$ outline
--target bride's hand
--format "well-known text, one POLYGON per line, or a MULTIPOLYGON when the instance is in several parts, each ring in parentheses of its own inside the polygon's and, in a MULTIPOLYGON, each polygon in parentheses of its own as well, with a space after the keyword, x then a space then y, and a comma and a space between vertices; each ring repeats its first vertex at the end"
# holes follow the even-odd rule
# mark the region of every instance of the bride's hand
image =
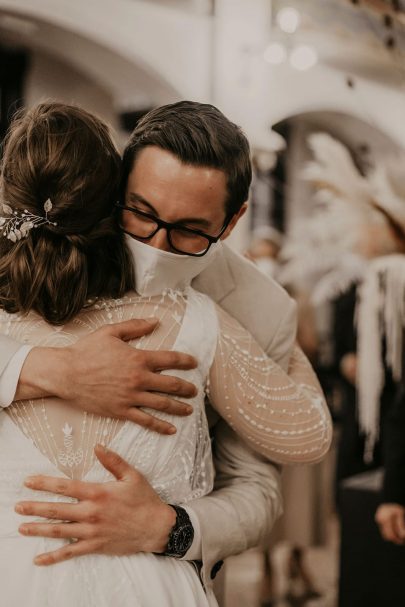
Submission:
POLYGON ((164 552, 170 532, 176 520, 175 510, 163 502, 145 478, 117 454, 98 445, 95 452, 102 465, 114 475, 116 480, 105 483, 93 483, 42 476, 32 477, 25 482, 28 487, 37 490, 50 492, 78 499, 77 503, 20 502, 14 509, 20 514, 59 520, 53 523, 23 523, 18 530, 24 535, 68 539, 73 541, 52 552, 38 555, 33 562, 38 565, 49 565, 70 559, 85 554, 131 555, 139 552, 164 552))
POLYGON ((138 407, 146 407, 175 415, 189 415, 192 411, 191 406, 176 400, 173 396, 188 398, 195 396, 196 390, 194 385, 180 378, 161 374, 162 369, 187 370, 197 367, 196 360, 188 354, 172 351, 150 351, 132 348, 126 342, 151 332, 159 324, 157 320, 141 320, 135 319, 102 327, 67 348, 34 348, 28 355, 21 372, 16 400, 46 396, 57 396, 77 408, 95 414, 128 420, 163 434, 173 434, 176 430, 174 426, 153 416, 138 407))

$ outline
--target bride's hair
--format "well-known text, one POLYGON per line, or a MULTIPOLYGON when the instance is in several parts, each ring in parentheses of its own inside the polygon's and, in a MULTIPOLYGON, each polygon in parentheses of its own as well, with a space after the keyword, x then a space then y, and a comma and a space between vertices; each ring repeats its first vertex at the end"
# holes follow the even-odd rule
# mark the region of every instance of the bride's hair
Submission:
POLYGON ((51 324, 62 324, 71 319, 91 300, 98 297, 120 297, 134 285, 132 264, 121 233, 118 229, 114 205, 118 195, 121 162, 106 125, 96 117, 75 106, 49 102, 40 104, 33 109, 15 118, 6 137, 1 168, 0 213, 3 217, 3 226, 0 230, 0 307, 11 313, 25 313, 33 309, 51 324), (17 227, 21 227, 24 212, 40 218, 39 225, 30 229, 26 235, 17 232, 16 243, 9 239, 4 228, 10 212, 20 222, 17 227), (41 221, 47 216, 49 221, 41 221))

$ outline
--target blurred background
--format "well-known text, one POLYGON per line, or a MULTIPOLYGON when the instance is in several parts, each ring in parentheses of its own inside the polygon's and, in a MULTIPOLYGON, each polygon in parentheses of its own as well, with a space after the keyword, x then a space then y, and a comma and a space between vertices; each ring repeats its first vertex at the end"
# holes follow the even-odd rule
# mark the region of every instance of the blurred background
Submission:
POLYGON ((393 0, 0 0, 0 141, 15 110, 48 99, 77 103, 111 123, 121 147, 142 115, 155 106, 187 98, 214 104, 244 129, 251 143, 255 176, 248 213, 230 239, 231 245, 288 289, 299 305, 299 341, 317 370, 336 424, 333 448, 325 461, 315 467, 287 469, 284 474, 285 514, 275 530, 271 545, 227 560, 218 583, 218 598, 223 607, 296 606, 321 607, 402 607, 405 603, 404 572, 404 547, 383 540, 373 517, 379 504, 394 499, 384 494, 384 473, 389 442, 384 428, 402 381, 402 348, 405 229, 405 1, 393 0), (383 309, 390 323, 378 324, 383 309), (392 339, 383 332, 389 324, 392 339))

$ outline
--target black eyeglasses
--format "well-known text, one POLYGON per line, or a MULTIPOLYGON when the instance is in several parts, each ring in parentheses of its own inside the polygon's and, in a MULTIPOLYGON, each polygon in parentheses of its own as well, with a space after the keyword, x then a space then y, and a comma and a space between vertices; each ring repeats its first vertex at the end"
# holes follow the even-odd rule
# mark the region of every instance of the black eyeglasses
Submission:
POLYGON ((201 231, 185 227, 182 224, 166 222, 153 215, 117 202, 116 207, 123 210, 131 212, 133 216, 131 224, 131 231, 124 229, 121 224, 121 229, 130 235, 140 240, 149 240, 161 229, 165 229, 167 234, 167 238, 171 248, 176 252, 180 254, 185 254, 200 257, 206 254, 211 246, 218 241, 225 231, 229 224, 232 217, 227 218, 220 232, 217 236, 212 236, 201 231))

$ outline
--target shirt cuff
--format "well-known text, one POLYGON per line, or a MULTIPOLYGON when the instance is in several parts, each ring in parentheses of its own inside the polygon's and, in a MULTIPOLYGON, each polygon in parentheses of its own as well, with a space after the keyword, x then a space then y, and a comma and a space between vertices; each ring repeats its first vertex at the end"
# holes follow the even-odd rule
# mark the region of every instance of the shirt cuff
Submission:
POLYGON ((194 561, 198 561, 202 560, 202 550, 201 533, 200 526, 198 518, 196 514, 190 506, 182 505, 182 507, 187 513, 193 526, 194 530, 194 536, 192 544, 186 554, 179 560, 194 561))
POLYGON ((10 360, 0 376, 0 407, 4 408, 8 406, 13 402, 16 392, 21 371, 27 356, 33 347, 30 345, 24 345, 16 352, 10 360))

